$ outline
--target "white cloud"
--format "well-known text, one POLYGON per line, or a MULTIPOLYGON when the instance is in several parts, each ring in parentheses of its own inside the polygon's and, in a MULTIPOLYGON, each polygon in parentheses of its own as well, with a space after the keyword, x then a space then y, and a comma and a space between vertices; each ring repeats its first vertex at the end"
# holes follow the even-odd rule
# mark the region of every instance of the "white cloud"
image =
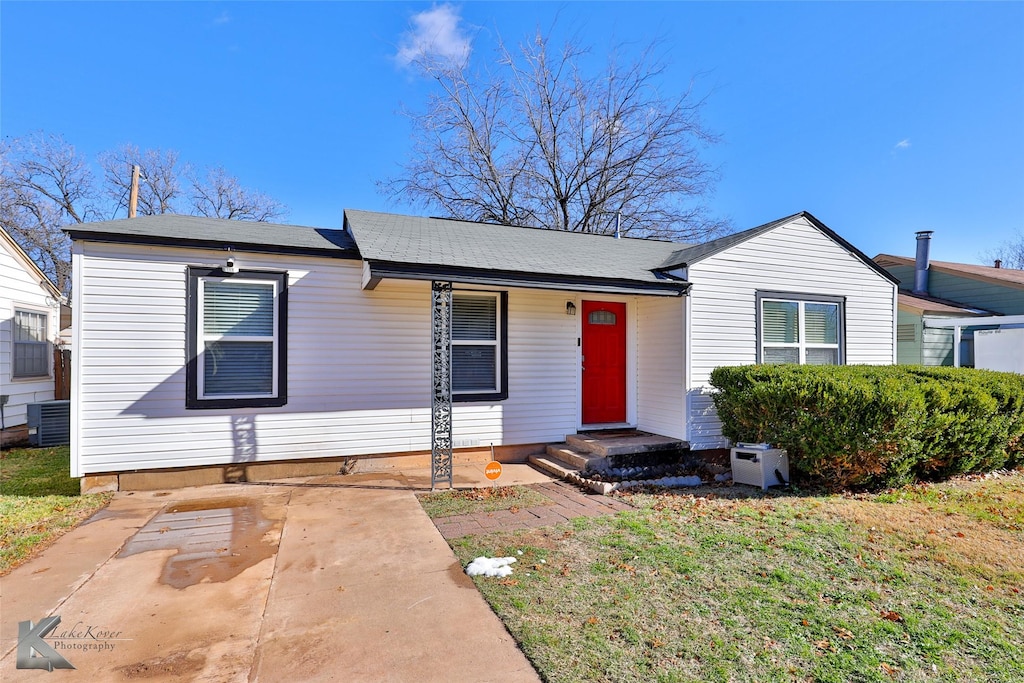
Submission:
POLYGON ((231 22, 231 17, 228 12, 224 10, 208 24, 212 27, 224 25, 231 22))
POLYGON ((909 139, 904 139, 895 144, 894 149, 906 149, 911 147, 911 143, 909 139))
POLYGON ((458 65, 464 64, 468 58, 471 50, 471 42, 460 26, 461 17, 457 8, 449 4, 442 4, 414 15, 411 19, 411 29, 402 34, 395 58, 400 65, 406 66, 418 60, 427 59, 441 60, 458 65))

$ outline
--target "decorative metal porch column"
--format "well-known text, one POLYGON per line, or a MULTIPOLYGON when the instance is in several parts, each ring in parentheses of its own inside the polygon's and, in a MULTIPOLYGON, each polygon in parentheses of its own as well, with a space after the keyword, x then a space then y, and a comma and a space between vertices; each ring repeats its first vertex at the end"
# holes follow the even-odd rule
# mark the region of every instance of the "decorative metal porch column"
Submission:
POLYGON ((451 358, 451 327, 452 283, 433 281, 432 286, 432 444, 431 489, 435 488, 438 481, 448 479, 449 489, 453 487, 451 358))

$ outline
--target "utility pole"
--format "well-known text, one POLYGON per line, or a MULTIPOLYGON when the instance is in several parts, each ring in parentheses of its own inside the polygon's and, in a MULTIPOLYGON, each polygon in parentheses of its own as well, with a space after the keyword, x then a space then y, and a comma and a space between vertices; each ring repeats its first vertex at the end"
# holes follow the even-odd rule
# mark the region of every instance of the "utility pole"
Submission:
POLYGON ((140 173, 140 165, 133 165, 130 189, 128 209, 128 218, 132 218, 136 217, 137 209, 139 185, 140 173))

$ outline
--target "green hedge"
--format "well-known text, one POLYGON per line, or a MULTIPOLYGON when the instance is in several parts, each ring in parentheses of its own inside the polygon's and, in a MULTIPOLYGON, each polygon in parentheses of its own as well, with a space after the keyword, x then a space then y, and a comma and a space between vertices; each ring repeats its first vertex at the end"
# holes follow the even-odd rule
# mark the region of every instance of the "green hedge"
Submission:
POLYGON ((760 365, 716 368, 710 382, 717 389, 713 399, 726 436, 736 442, 767 442, 788 450, 791 469, 799 475, 835 488, 895 486, 917 480, 931 480, 971 472, 982 472, 1024 464, 1024 376, 965 368, 927 368, 919 366, 826 366, 760 365))

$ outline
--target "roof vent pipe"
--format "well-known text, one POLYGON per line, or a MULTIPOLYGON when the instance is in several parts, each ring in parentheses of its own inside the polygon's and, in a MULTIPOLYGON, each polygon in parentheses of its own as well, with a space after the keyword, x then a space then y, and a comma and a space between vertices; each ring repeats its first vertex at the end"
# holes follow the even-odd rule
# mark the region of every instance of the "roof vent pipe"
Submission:
POLYGON ((995 269, 1000 269, 1002 265, 1002 261, 999 259, 995 259, 994 264, 995 269))
POLYGON ((916 236, 917 242, 914 283, 912 293, 916 295, 928 295, 929 266, 930 260, 929 256, 931 236, 933 231, 917 231, 916 236))

